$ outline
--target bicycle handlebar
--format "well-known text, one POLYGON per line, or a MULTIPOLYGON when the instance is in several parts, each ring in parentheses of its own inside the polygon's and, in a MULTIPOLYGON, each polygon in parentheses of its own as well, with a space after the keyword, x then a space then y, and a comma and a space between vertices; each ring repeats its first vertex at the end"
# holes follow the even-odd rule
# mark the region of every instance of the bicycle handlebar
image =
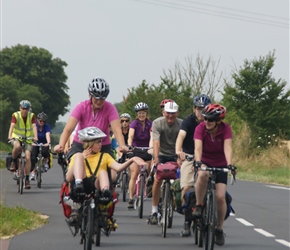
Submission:
POLYGON ((23 137, 19 136, 19 137, 12 138, 11 140, 8 140, 8 143, 10 143, 15 140, 22 140, 23 141, 32 140, 35 138, 33 137, 23 137))

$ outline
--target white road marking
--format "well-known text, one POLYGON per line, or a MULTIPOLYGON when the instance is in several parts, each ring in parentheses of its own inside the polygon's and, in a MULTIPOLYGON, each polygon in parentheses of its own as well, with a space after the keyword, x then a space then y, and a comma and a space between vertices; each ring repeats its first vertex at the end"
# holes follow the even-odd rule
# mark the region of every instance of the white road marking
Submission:
POLYGON ((286 187, 278 186, 264 185, 267 187, 278 189, 289 190, 290 192, 290 188, 286 187))
POLYGON ((247 226, 254 226, 254 225, 247 221, 241 218, 236 218, 236 220, 237 220, 241 223, 247 226))
POLYGON ((263 235, 267 237, 274 237, 276 236, 262 229, 256 228, 254 228, 254 230, 263 235))
POLYGON ((277 240, 277 242, 282 244, 290 248, 290 242, 284 241, 286 240, 279 239, 275 239, 276 242, 277 240))

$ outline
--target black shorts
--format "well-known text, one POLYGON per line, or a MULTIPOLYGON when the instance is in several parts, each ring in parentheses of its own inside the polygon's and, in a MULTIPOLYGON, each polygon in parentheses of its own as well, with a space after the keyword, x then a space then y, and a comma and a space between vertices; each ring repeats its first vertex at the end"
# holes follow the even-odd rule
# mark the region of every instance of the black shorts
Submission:
POLYGON ((167 156, 159 155, 158 160, 159 158, 159 163, 163 163, 163 164, 167 162, 174 161, 172 162, 177 162, 177 156, 167 156))
MULTIPOLYGON (((226 172, 217 172, 216 175, 216 184, 219 183, 224 183, 226 186, 227 184, 228 173, 226 172)), ((220 167, 221 168, 227 168, 224 166, 222 167, 220 167)), ((218 167, 215 168, 220 168, 218 167)))

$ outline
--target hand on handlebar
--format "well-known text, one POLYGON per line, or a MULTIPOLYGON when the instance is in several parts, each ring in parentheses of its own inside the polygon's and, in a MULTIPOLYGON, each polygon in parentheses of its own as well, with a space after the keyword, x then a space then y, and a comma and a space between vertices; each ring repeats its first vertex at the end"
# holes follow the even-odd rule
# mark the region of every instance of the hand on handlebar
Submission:
POLYGON ((63 152, 64 149, 61 145, 57 144, 54 148, 54 152, 59 153, 63 152))

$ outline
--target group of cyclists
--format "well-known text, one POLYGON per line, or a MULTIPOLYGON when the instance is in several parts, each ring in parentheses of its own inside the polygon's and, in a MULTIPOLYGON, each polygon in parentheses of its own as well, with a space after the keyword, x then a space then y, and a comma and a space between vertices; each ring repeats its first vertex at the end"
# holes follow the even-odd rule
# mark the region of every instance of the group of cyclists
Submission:
MULTIPOLYGON (((83 192, 90 193, 92 188, 98 189, 103 197, 111 197, 114 189, 111 184, 116 181, 116 173, 126 168, 130 168, 129 194, 128 209, 134 208, 135 183, 139 172, 139 165, 147 164, 149 174, 151 166, 172 161, 177 162, 180 167, 180 180, 182 191, 182 197, 194 184, 196 191, 196 204, 195 209, 190 216, 185 215, 184 228, 181 233, 184 238, 191 235, 190 225, 192 216, 197 218, 201 216, 201 206, 206 190, 208 173, 199 171, 195 185, 193 164, 200 166, 204 164, 210 167, 226 167, 232 164, 232 134, 230 126, 222 121, 226 115, 226 108, 218 104, 212 104, 210 97, 203 94, 197 95, 193 100, 193 113, 188 115, 184 120, 178 118, 179 105, 173 100, 167 99, 161 101, 160 106, 162 115, 152 122, 148 115, 149 106, 143 102, 137 103, 134 108, 136 117, 133 121, 128 113, 119 114, 115 106, 106 100, 110 92, 108 83, 102 78, 96 77, 89 83, 88 88, 89 99, 79 103, 73 109, 60 137, 59 142, 54 148, 55 153, 60 153, 66 150, 66 143, 75 130, 73 140, 67 153, 67 158, 69 162, 69 167, 66 176, 66 180, 72 183, 74 192, 79 193, 83 192), (111 144, 112 137, 116 140, 119 153, 124 155, 133 147, 133 156, 123 163, 117 163, 111 144), (96 179, 92 183, 90 177, 97 167, 96 179), (186 160, 187 155, 194 156, 195 162, 186 160)), ((31 169, 31 163, 30 152, 34 152, 32 141, 42 141, 48 149, 50 144, 50 126, 44 126, 48 116, 42 112, 36 116, 30 111, 31 103, 24 99, 20 104, 20 111, 13 113, 8 138, 13 141, 12 162, 10 170, 15 171, 21 140, 16 139, 22 136, 33 137, 31 144, 27 147, 25 188, 30 189, 29 176, 31 169)), ((218 223, 216 230, 216 244, 220 245, 224 244, 223 222, 225 217, 226 209, 225 197, 227 181, 227 174, 222 173, 217 176, 216 184, 218 223)), ((162 181, 155 176, 152 191, 152 207, 148 221, 153 225, 157 223, 158 206, 162 181)), ((76 210, 69 221, 73 225, 77 219, 78 215, 76 210)), ((43 151, 44 155, 49 151, 43 151)))
POLYGON ((19 154, 21 146, 21 142, 23 138, 27 138, 27 142, 25 154, 26 161, 25 170, 26 175, 25 178, 25 189, 31 189, 30 180, 35 180, 35 165, 37 162, 37 158, 39 151, 39 147, 36 146, 35 143, 43 143, 42 154, 44 160, 44 170, 48 171, 52 163, 50 161, 51 132, 50 125, 46 123, 48 116, 43 112, 39 113, 36 117, 32 110, 31 103, 27 100, 21 100, 20 103, 19 111, 14 112, 12 116, 8 136, 8 141, 10 141, 13 147, 12 150, 12 161, 10 167, 10 171, 15 173, 14 175, 14 179, 17 179, 17 161, 19 154))

